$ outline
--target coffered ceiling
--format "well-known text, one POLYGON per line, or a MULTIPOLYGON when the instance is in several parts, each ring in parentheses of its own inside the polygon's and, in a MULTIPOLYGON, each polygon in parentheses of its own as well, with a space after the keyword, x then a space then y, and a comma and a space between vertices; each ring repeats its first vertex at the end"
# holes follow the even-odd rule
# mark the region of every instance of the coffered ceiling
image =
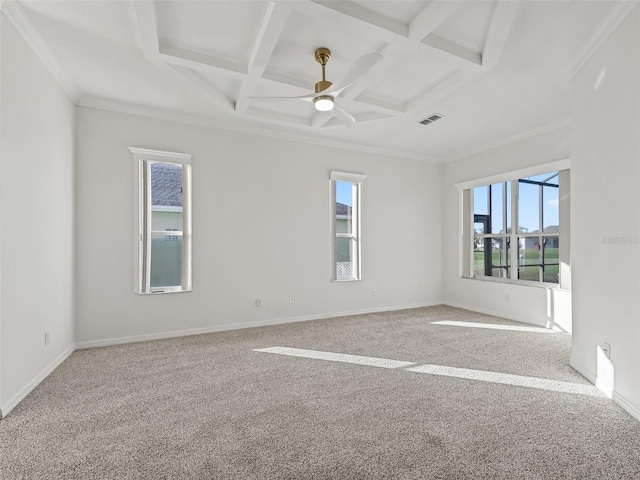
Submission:
POLYGON ((48 1, 8 0, 2 10, 31 37, 78 105, 99 107, 231 129, 440 162, 458 158, 514 137, 540 132, 566 123, 570 112, 569 83, 571 69, 579 66, 581 52, 605 26, 615 20, 628 2, 602 1, 500 1, 400 0, 346 1, 323 0, 255 1, 48 1), (332 50, 326 69, 327 80, 338 81, 363 54, 378 53, 383 57, 368 72, 340 94, 336 101, 357 120, 350 129, 329 112, 317 112, 311 103, 293 100, 265 100, 254 97, 299 96, 313 93, 314 84, 321 79, 321 67, 313 57, 318 46, 332 50), (444 118, 425 127, 418 122, 436 112, 444 118))

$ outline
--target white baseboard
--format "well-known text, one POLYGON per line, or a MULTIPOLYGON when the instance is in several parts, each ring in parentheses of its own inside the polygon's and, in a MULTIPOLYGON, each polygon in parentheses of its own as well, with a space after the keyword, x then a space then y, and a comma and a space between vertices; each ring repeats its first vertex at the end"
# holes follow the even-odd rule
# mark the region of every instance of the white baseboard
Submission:
POLYGON ((300 322, 362 314, 403 310, 407 309, 443 305, 441 301, 425 302, 413 304, 388 307, 382 307, 336 312, 332 312, 303 316, 280 318, 256 321, 239 324, 238 323, 218 325, 206 327, 155 333, 96 340, 85 341, 76 343, 76 349, 83 349, 110 346, 147 341, 227 331, 300 322))
POLYGON ((546 328, 546 323, 533 322, 529 319, 516 315, 507 314, 503 312, 493 311, 488 309, 480 308, 475 306, 467 305, 456 302, 448 301, 444 301, 443 304, 453 307, 468 310, 475 312, 498 317, 532 325, 537 327, 546 328))
MULTIPOLYGON (((603 392, 612 398, 612 400, 637 420, 640 421, 640 409, 614 389, 612 392, 603 392)), ((577 362, 572 357, 570 361, 570 366, 592 383, 597 386, 599 383, 596 375, 583 365, 577 362)))
POLYGON ((614 390, 612 399, 622 408, 626 411, 637 420, 640 421, 640 408, 632 404, 630 401, 614 390))
POLYGON ((63 352, 51 362, 39 373, 12 397, 5 403, 0 406, 0 419, 6 418, 8 414, 52 372, 74 352, 75 347, 71 346, 63 352))
POLYGON ((571 356, 569 363, 569 365, 584 377, 590 382, 595 385, 597 381, 597 377, 595 373, 578 362, 571 356))

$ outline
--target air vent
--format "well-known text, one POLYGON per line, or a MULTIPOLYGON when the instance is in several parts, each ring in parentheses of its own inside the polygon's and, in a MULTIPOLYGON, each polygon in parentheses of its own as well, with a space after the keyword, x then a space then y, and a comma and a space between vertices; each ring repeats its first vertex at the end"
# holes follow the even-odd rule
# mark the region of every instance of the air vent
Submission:
POLYGON ((429 115, 431 116, 425 118, 418 123, 425 125, 428 125, 444 117, 444 115, 436 114, 429 115))

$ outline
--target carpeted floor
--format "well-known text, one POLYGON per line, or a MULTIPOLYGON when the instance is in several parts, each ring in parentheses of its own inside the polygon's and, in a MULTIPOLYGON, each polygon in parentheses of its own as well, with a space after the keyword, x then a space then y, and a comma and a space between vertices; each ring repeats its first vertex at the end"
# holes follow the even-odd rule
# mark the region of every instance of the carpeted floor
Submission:
POLYGON ((640 423, 602 395, 571 393, 411 371, 406 368, 388 368, 254 351, 277 346, 410 362, 418 366, 435 365, 540 378, 589 389, 590 384, 568 365, 570 344, 568 335, 432 324, 435 320, 523 326, 514 322, 444 306, 388 312, 77 351, 0 423, 0 479, 27 479, 417 479, 640 479, 640 423))

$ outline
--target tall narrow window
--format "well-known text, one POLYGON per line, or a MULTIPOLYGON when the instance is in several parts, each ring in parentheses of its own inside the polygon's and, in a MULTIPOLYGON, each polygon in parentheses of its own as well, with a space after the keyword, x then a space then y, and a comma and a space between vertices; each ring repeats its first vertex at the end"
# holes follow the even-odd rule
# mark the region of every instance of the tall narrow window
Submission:
POLYGON ((135 291, 140 294, 191 291, 191 155, 131 148, 135 162, 137 212, 135 244, 135 291))
POLYGON ((332 276, 333 281, 347 281, 360 280, 362 267, 361 262, 361 207, 362 183, 366 177, 364 175, 336 172, 332 172, 330 178, 332 201, 331 206, 332 276))

